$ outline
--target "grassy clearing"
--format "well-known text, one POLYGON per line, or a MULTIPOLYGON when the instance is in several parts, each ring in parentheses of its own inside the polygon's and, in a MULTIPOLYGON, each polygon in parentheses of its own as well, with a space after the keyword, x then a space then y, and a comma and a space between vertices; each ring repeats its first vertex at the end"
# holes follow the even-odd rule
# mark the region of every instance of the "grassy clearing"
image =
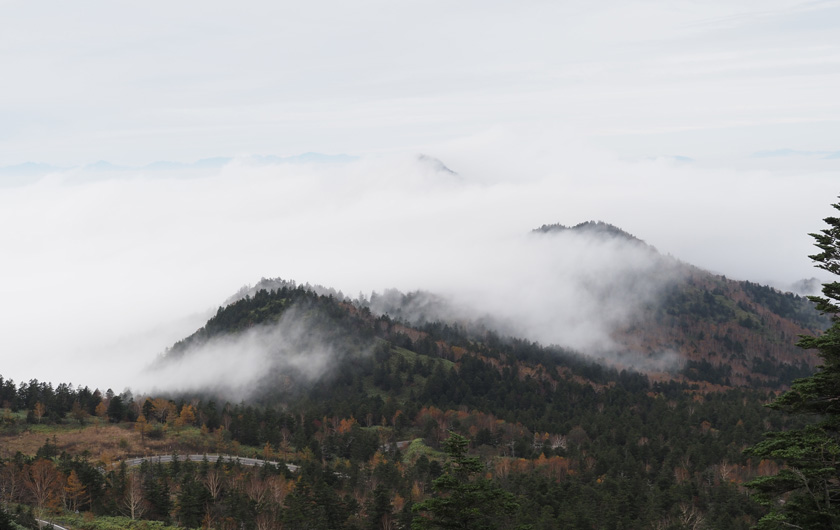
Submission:
POLYGON ((396 366, 398 362, 397 356, 404 358, 408 362, 413 364, 419 357, 424 363, 432 363, 432 367, 436 364, 442 364, 443 368, 447 370, 456 366, 454 362, 446 359, 438 358, 434 358, 427 355, 419 354, 413 351, 400 347, 393 347, 391 351, 394 354, 389 361, 392 366, 396 366))
POLYGON ((418 438, 413 440, 407 448, 403 452, 403 463, 414 463, 420 456, 424 455, 431 460, 436 459, 440 460, 444 457, 444 453, 436 450, 430 447, 424 443, 422 438, 418 438))
MULTIPOLYGON (((58 452, 63 451, 71 455, 87 455, 95 460, 108 463, 132 457, 157 454, 214 452, 220 449, 216 437, 211 434, 204 434, 196 427, 169 428, 161 439, 152 439, 147 435, 144 440, 131 423, 117 424, 93 423, 84 426, 74 425, 30 425, 18 426, 14 429, 0 429, 0 457, 8 458, 19 452, 25 455, 33 455, 48 441, 56 445, 58 452)), ((232 449, 238 451, 238 447, 224 447, 226 453, 232 449)))

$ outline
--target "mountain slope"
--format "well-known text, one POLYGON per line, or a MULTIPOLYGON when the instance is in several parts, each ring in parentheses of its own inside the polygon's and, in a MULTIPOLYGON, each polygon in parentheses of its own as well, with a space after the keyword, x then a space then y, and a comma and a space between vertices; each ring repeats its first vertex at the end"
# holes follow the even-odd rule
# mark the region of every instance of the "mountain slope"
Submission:
POLYGON ((613 336, 630 350, 641 353, 668 349, 675 352, 686 364, 685 376, 718 384, 741 386, 749 385, 776 388, 787 385, 794 379, 811 373, 819 360, 816 355, 796 347, 797 337, 804 334, 814 334, 827 327, 828 321, 816 311, 810 301, 802 297, 745 281, 734 281, 696 269, 689 272, 683 280, 669 286, 658 304, 644 308, 632 324, 616 331, 613 336))
MULTIPOLYGON (((656 381, 689 382, 704 390, 734 386, 778 389, 811 372, 817 361, 816 356, 795 346, 797 336, 816 333, 828 325, 827 319, 817 313, 808 299, 749 282, 728 280, 665 256, 643 241, 614 226, 601 222, 586 222, 570 228, 559 225, 544 225, 533 232, 550 244, 573 249, 602 245, 610 250, 604 254, 620 268, 622 261, 635 260, 643 265, 626 267, 610 278, 586 278, 588 296, 603 306, 602 313, 617 312, 610 321, 609 340, 597 350, 577 352, 569 348, 534 346, 546 355, 558 355, 564 359, 589 359, 620 369, 640 370, 656 381)), ((192 352, 212 350, 214 364, 222 357, 244 355, 241 360, 270 367, 271 372, 290 380, 305 374, 304 380, 318 379, 322 374, 343 370, 349 359, 359 359, 393 337, 394 330, 406 338, 396 342, 411 351, 419 340, 425 353, 441 354, 454 345, 487 343, 487 337, 514 337, 528 341, 528 327, 493 314, 467 309, 450 298, 420 291, 405 294, 392 290, 353 302, 334 289, 279 279, 261 279, 256 286, 239 290, 202 329, 175 345, 164 358, 163 363, 183 362, 192 352)), ((274 387, 266 370, 245 373, 243 382, 228 374, 234 386, 258 376, 265 386, 274 387)), ((546 318, 553 318, 550 306, 546 306, 546 318)), ((562 328, 555 335, 563 338, 562 328)))
MULTIPOLYGON (((221 337, 243 337, 267 328, 302 329, 319 339, 332 356, 317 377, 283 360, 288 354, 281 344, 265 353, 264 361, 276 360, 250 386, 255 390, 241 405, 224 407, 228 425, 207 424, 252 448, 289 438, 320 464, 300 480, 317 485, 328 468, 349 478, 325 483, 339 497, 360 487, 372 495, 374 481, 413 503, 428 496, 436 473, 427 471, 448 432, 458 432, 472 439, 471 452, 480 456, 489 476, 518 498, 517 523, 543 523, 544 527, 629 528, 667 527, 689 512, 705 519, 711 527, 747 529, 762 513, 760 507, 745 500, 739 484, 775 469, 770 463, 752 462, 740 451, 758 440, 768 424, 782 429, 796 421, 774 415, 763 406, 767 392, 738 387, 737 376, 730 375, 729 387, 708 381, 710 368, 691 364, 652 376, 611 366, 564 348, 543 346, 524 339, 500 336, 481 323, 426 320, 415 325, 373 312, 369 306, 278 280, 265 280, 272 290, 259 289, 220 309, 202 330, 174 346, 167 356, 167 371, 221 337), (416 440, 389 456, 370 448, 373 432, 387 450, 399 440, 416 440), (384 476, 389 457, 397 468, 384 476)), ((677 286, 650 312, 668 323, 658 332, 663 344, 677 336, 684 315, 701 315, 722 330, 734 320, 721 308, 706 316, 701 307, 734 306, 748 316, 738 301, 771 323, 770 313, 793 327, 802 326, 783 314, 785 295, 698 273, 699 277, 677 286), (693 306, 682 297, 692 295, 694 288, 706 305, 693 306)), ((433 305, 446 303, 423 293, 388 293, 391 307, 426 308, 426 317, 439 312, 433 305)), ((200 417, 219 418, 215 393, 185 394, 182 399, 196 403, 200 417)), ((763 330, 738 324, 755 344, 763 330)), ((413 515, 405 509, 400 518, 406 525, 413 515)), ((237 349, 240 360, 249 354, 237 349)))
POLYGON ((601 222, 585 222, 572 227, 560 225, 543 225, 534 233, 552 235, 573 233, 585 235, 590 241, 618 241, 645 248, 659 265, 627 280, 645 282, 656 291, 655 295, 634 307, 631 315, 617 324, 610 333, 618 348, 606 359, 625 366, 642 368, 656 378, 674 378, 674 373, 657 373, 657 361, 665 357, 674 359, 684 368, 676 379, 702 381, 719 385, 751 386, 775 388, 789 384, 793 379, 809 374, 818 361, 817 356, 796 347, 797 337, 804 334, 813 334, 827 328, 829 320, 817 312, 807 298, 746 281, 734 281, 661 255, 650 245, 615 226, 601 222))
MULTIPOLYGON (((169 395, 111 395, 71 390, 62 410, 50 410, 49 422, 103 412, 113 421, 133 421, 134 442, 148 449, 144 437, 194 453, 223 453, 295 462, 294 472, 283 464, 250 471, 234 462, 223 465, 177 462, 100 472, 85 460, 59 459, 55 465, 68 475, 71 463, 83 470, 88 491, 103 491, 82 502, 85 508, 103 515, 117 512, 129 474, 142 477, 148 518, 195 528, 204 521, 241 521, 248 528, 298 528, 351 529, 410 526, 418 516, 411 507, 434 496, 434 483, 447 472, 444 442, 453 432, 470 439, 469 454, 480 462, 483 477, 514 497, 518 506, 510 519, 497 521, 500 528, 679 528, 702 520, 707 528, 748 529, 766 510, 744 496, 743 482, 775 471, 773 462, 751 460, 742 450, 760 440, 764 430, 797 427, 803 420, 776 414, 764 407, 769 392, 785 383, 778 375, 787 367, 807 366, 807 355, 784 343, 785 336, 820 325, 820 317, 800 298, 746 282, 734 282, 661 257, 644 246, 657 265, 618 277, 619 281, 637 281, 649 291, 613 332, 611 348, 587 354, 502 333, 507 323, 487 315, 465 312, 445 296, 391 291, 353 302, 332 289, 265 279, 233 296, 201 329, 173 346, 153 370, 157 379, 174 381, 169 395), (656 286, 645 274, 668 267, 681 273, 660 275, 656 286), (203 487, 222 475, 212 494, 203 487)), ((30 408, 31 423, 40 422, 36 404, 57 405, 52 388, 35 383, 28 385, 0 384, 1 396, 17 410, 30 408)), ((609 304, 617 292, 646 294, 632 286, 623 291, 613 277, 614 287, 592 291, 609 304)), ((0 470, 19 478, 27 469, 0 455, 0 470)))

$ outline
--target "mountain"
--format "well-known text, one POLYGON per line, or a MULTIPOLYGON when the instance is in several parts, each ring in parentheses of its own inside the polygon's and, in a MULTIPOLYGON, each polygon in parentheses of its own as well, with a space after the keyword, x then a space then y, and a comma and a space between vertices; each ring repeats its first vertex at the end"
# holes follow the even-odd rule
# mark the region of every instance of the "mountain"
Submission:
POLYGON ((47 174, 62 171, 67 169, 41 163, 26 162, 21 164, 0 167, 0 187, 11 187, 31 184, 47 174))
POLYGON ((622 239, 633 242, 644 243, 643 241, 621 229, 611 224, 600 221, 586 221, 571 227, 568 227, 561 224, 554 224, 544 225, 532 231, 535 233, 549 234, 567 232, 565 231, 580 233, 592 237, 600 238, 607 237, 622 239))
MULTIPOLYGON (((622 348, 621 355, 635 360, 630 365, 641 365, 638 360, 672 351, 685 368, 676 378, 729 386, 749 386, 776 388, 789 384, 793 379, 810 374, 818 361, 818 356, 795 347, 797 337, 804 334, 813 334, 827 328, 830 320, 818 313, 807 298, 747 281, 734 281, 675 260, 660 257, 670 274, 659 285, 657 296, 636 309, 632 319, 613 330, 612 336, 622 348)), ((540 234, 581 233, 594 240, 619 240, 642 246, 655 254, 655 248, 617 227, 606 223, 590 221, 569 228, 559 224, 545 225, 534 231, 540 234)), ((674 379, 674 373, 659 373, 654 369, 647 369, 651 377, 674 379)))
MULTIPOLYGON (((241 382, 230 369, 215 386, 182 395, 207 406, 239 387, 242 404, 228 409, 230 437, 251 447, 273 442, 273 432, 292 424, 298 445, 308 443, 323 469, 340 469, 350 477, 384 474, 390 457, 400 470, 384 483, 389 495, 414 501, 429 497, 437 471, 424 475, 434 452, 452 431, 468 437, 488 476, 518 500, 519 511, 499 529, 525 523, 548 528, 674 528, 702 519, 711 528, 747 528, 761 516, 763 508, 744 497, 743 482, 778 469, 771 463, 752 461, 740 452, 757 441, 768 424, 778 428, 800 424, 797 419, 778 416, 763 407, 769 391, 776 391, 813 365, 812 357, 790 345, 798 333, 821 328, 825 322, 802 298, 762 286, 727 279, 681 264, 687 272, 665 286, 659 298, 645 307, 636 321, 613 334, 626 351, 604 359, 495 332, 492 320, 464 320, 445 298, 428 293, 391 291, 354 301, 331 289, 266 278, 238 293, 197 332, 174 345, 161 362, 158 371, 196 375, 201 369, 189 359, 217 362, 218 356, 235 356, 237 364, 259 364, 251 379, 241 382), (669 369, 633 370, 621 365, 667 346, 681 359, 669 369), (392 456, 377 456, 360 448, 365 432, 376 432, 392 456), (361 425, 356 434, 341 425, 361 425), (416 440, 398 447, 397 440, 416 440)), ((373 494, 374 486, 359 486, 358 479, 330 483, 333 499, 347 494, 355 484, 373 494)), ((595 224, 580 229, 608 238, 633 236, 595 224)), ((401 504, 392 514, 405 527, 415 516, 401 504)), ((352 507, 338 517, 346 526, 352 507)))
POLYGON ((423 154, 419 154, 417 157, 417 161, 421 164, 435 171, 438 171, 450 174, 451 175, 457 175, 457 173, 448 167, 440 160, 436 158, 423 154))
POLYGON ((21 177, 30 176, 41 176, 51 172, 59 171, 67 169, 42 163, 27 162, 20 164, 0 167, 0 176, 17 176, 21 177))
MULTIPOLYGON (((813 356, 792 346, 799 333, 818 333, 827 323, 803 298, 767 287, 717 276, 661 255, 643 241, 604 223, 586 223, 570 228, 554 226, 533 233, 540 245, 577 245, 583 236, 588 246, 608 246, 610 259, 641 259, 645 263, 589 289, 606 313, 622 299, 639 295, 630 312, 618 311, 609 341, 591 352, 535 342, 513 322, 466 307, 438 293, 389 291, 353 300, 332 288, 267 278, 232 295, 199 330, 173 345, 148 373, 162 388, 148 393, 105 393, 64 385, 54 388, 34 380, 18 386, 0 377, 0 403, 6 405, 0 430, 5 445, 19 444, 30 424, 78 422, 71 435, 93 414, 118 424, 94 451, 83 450, 62 425, 31 458, 0 453, 0 471, 10 484, 24 484, 31 466, 52 467, 69 485, 72 472, 91 495, 75 499, 75 508, 97 516, 125 514, 130 485, 136 483, 143 518, 186 527, 325 529, 404 528, 478 509, 495 515, 482 528, 719 528, 747 530, 768 510, 745 495, 744 482, 779 471, 778 463, 750 458, 742 451, 762 439, 763 432, 803 426, 806 420, 773 412, 763 405, 793 377, 811 370, 813 356), (237 460, 186 462, 176 455, 169 464, 145 462, 130 470, 128 458, 174 452, 181 455, 222 454, 276 461, 254 469, 237 460), (454 499, 464 505, 447 515, 428 500, 454 499), (506 508, 491 511, 488 499, 506 508)), ((81 515, 65 523, 82 527, 81 515)), ((110 429, 94 419, 96 431, 110 429)), ((33 432, 40 444, 46 431, 33 432)), ((21 495, 10 501, 33 502, 21 495)))
MULTIPOLYGON (((784 389, 794 379, 811 374, 818 360, 814 354, 795 347, 798 336, 817 333, 828 326, 828 319, 817 312, 808 299, 754 283, 727 279, 659 254, 654 247, 615 226, 601 222, 586 222, 572 227, 544 225, 533 232, 540 236, 575 234, 589 241, 617 242, 639 248, 656 262, 656 267, 622 277, 634 297, 633 285, 644 285, 649 294, 641 295, 627 316, 616 320, 610 332, 611 345, 596 351, 576 351, 572 348, 532 343, 533 354, 578 366, 597 364, 608 369, 637 371, 653 382, 673 382, 704 392, 733 388, 784 389)), ((475 347, 483 350, 494 344, 491 356, 516 365, 522 359, 501 355, 502 342, 534 340, 515 326, 495 315, 466 310, 451 299, 426 292, 401 293, 395 290, 352 301, 341 292, 324 286, 298 285, 292 281, 265 278, 252 287, 245 287, 229 299, 203 328, 171 347, 161 363, 185 362, 198 352, 212 350, 214 356, 242 355, 240 349, 250 352, 254 361, 269 367, 258 374, 242 374, 242 379, 255 378, 260 383, 248 385, 250 395, 258 400, 269 399, 256 390, 266 388, 277 390, 275 376, 288 381, 281 387, 291 390, 343 369, 386 341, 414 353, 432 354, 457 363, 451 348, 475 347), (315 355, 318 361, 309 363, 305 374, 300 368, 307 355, 315 355)), ((628 294, 611 285, 606 294, 596 291, 605 307, 628 294)), ((231 386, 246 384, 228 377, 231 386)))
MULTIPOLYGON (((808 299, 747 281, 734 281, 658 254, 654 247, 615 226, 601 222, 586 222, 572 227, 544 225, 533 232, 538 235, 578 234, 590 241, 618 241, 642 248, 656 260, 657 267, 621 279, 630 284, 641 284, 655 294, 641 298, 630 316, 620 319, 610 333, 611 347, 593 352, 534 344, 542 354, 593 361, 618 370, 637 370, 653 380, 684 383, 703 390, 748 387, 775 390, 785 388, 793 379, 811 374, 818 357, 794 346, 799 335, 819 333, 830 321, 816 311, 808 299)), ((436 344, 446 344, 451 335, 437 336, 433 329, 458 329, 456 344, 486 344, 488 336, 508 337, 512 340, 533 340, 497 316, 467 311, 446 297, 422 291, 407 293, 391 290, 371 296, 369 300, 350 300, 341 292, 324 286, 298 285, 292 281, 265 278, 252 287, 245 287, 229 299, 203 328, 177 344, 164 356, 164 362, 187 357, 197 348, 219 337, 229 338, 257 326, 286 322, 289 306, 300 312, 299 299, 306 299, 305 325, 316 325, 318 334, 327 335, 334 363, 341 364, 344 355, 361 356, 363 338, 394 339, 382 329, 382 317, 412 340, 400 345, 411 351, 418 337, 427 337, 436 344), (348 349, 341 344, 345 341, 356 345, 348 349)), ((261 354, 270 362, 284 356, 273 353, 271 340, 262 336, 261 354)), ((599 299, 605 306, 614 303, 618 288, 610 287, 608 294, 599 299)), ((301 344, 290 344, 285 350, 293 350, 301 344)))
POLYGON ((28 162, 14 165, 0 166, 0 186, 6 186, 28 184, 50 173, 63 172, 70 170, 79 170, 90 173, 114 173, 138 170, 153 172, 213 169, 219 169, 235 161, 251 165, 298 164, 310 163, 315 164, 339 164, 353 162, 357 157, 343 154, 333 155, 310 152, 284 157, 273 155, 250 155, 238 157, 218 157, 206 158, 192 162, 157 161, 141 166, 130 166, 116 165, 103 160, 77 167, 60 167, 42 163, 28 162))
POLYGON ((788 385, 793 379, 809 375, 817 364, 818 356, 795 347, 799 335, 816 333, 828 327, 828 319, 818 313, 808 299, 747 281, 734 281, 693 268, 686 274, 683 280, 668 286, 658 304, 650 304, 641 311, 633 323, 615 331, 614 337, 629 350, 640 354, 667 349, 676 352, 687 368, 681 373, 686 378, 727 386, 748 386, 778 388, 788 385))

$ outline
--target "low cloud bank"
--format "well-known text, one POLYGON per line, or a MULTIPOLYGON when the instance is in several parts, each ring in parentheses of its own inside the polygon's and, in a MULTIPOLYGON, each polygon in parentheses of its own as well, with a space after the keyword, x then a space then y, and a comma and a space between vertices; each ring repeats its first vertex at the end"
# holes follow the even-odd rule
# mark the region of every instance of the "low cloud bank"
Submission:
MULTIPOLYGON (((564 139, 534 139, 497 132, 423 150, 441 161, 441 165, 415 155, 369 158, 338 164, 303 163, 256 166, 236 162, 182 179, 178 171, 99 173, 91 180, 82 171, 53 173, 29 185, 0 189, 0 247, 5 252, 0 268, 0 317, 4 323, 0 349, 4 354, 3 376, 18 381, 32 379, 114 388, 137 387, 143 368, 161 352, 202 325, 208 315, 244 283, 263 277, 281 277, 338 288, 349 296, 392 288, 405 292, 421 290, 437 293, 478 314, 491 314, 527 338, 591 351, 610 349, 609 330, 657 292, 646 278, 660 276, 663 260, 613 241, 594 242, 571 234, 530 234, 542 224, 604 220, 635 234, 671 256, 728 276, 785 286, 814 274, 806 255, 813 252, 807 233, 818 229, 836 193, 834 175, 801 175, 794 180, 767 172, 743 172, 671 165, 654 161, 626 162, 564 139)), ((254 336, 255 357, 242 364, 260 364, 264 349, 254 336)))
POLYGON ((657 303, 659 293, 671 283, 681 278, 685 270, 675 259, 660 255, 656 250, 637 240, 569 230, 557 233, 532 233, 512 240, 498 259, 483 263, 482 270, 467 270, 437 293, 419 292, 406 296, 393 289, 371 295, 370 306, 376 312, 389 314, 416 324, 435 321, 478 322, 499 333, 538 341, 546 345, 557 345, 591 355, 612 356, 624 349, 610 337, 612 331, 631 322, 643 307, 657 303))

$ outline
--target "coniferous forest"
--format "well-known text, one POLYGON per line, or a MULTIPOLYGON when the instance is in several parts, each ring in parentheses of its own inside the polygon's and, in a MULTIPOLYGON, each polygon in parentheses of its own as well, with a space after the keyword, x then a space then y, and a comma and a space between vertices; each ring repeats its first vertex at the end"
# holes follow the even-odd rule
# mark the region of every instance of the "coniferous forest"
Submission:
POLYGON ((794 347, 795 333, 819 335, 831 323, 805 299, 757 285, 696 273, 664 292, 661 305, 647 308, 644 317, 660 326, 645 336, 648 344, 669 343, 688 352, 683 363, 650 371, 636 370, 629 361, 601 359, 499 333, 485 323, 410 318, 399 312, 422 294, 390 293, 388 312, 376 298, 352 300, 331 290, 269 279, 220 308, 205 326, 176 344, 156 363, 155 370, 170 370, 217 341, 282 329, 295 331, 295 340, 272 346, 265 367, 247 389, 209 388, 201 391, 145 394, 0 378, 0 504, 0 528, 35 528, 39 519, 71 528, 370 529, 422 528, 531 529, 748 529, 776 512, 770 494, 753 498, 757 486, 786 471, 785 455, 760 448, 765 432, 805 432, 815 422, 792 406, 768 408, 795 379, 812 375, 818 358, 794 347), (329 351, 316 376, 295 354, 300 351, 329 351))

